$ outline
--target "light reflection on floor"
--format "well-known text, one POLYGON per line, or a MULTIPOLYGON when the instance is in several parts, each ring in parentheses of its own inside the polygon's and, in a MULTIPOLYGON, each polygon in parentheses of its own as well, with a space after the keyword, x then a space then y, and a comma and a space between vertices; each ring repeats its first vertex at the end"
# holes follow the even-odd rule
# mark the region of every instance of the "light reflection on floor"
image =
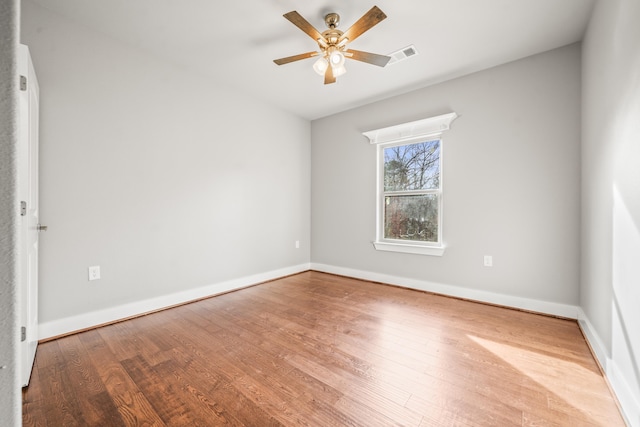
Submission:
POLYGON ((468 335, 468 338, 504 361, 536 383, 548 390, 548 404, 551 409, 556 405, 561 405, 566 410, 567 404, 574 408, 580 408, 580 412, 588 416, 599 425, 608 425, 612 415, 617 418, 617 414, 606 414, 590 412, 588 402, 597 400, 611 395, 602 376, 590 369, 584 367, 577 363, 561 359, 533 351, 481 338, 476 336, 468 335), (557 378, 567 378, 562 386, 558 386, 557 378))

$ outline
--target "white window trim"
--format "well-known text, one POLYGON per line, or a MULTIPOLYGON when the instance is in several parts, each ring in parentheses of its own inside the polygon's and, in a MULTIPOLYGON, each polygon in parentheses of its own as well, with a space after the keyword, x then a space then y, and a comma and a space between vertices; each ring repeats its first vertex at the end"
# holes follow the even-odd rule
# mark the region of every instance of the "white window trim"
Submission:
MULTIPOLYGON (((379 129, 368 131, 363 133, 372 145, 378 145, 377 172, 376 223, 376 240, 373 244, 376 250, 435 256, 442 256, 446 250, 442 237, 442 215, 443 209, 441 193, 439 199, 439 244, 387 239, 383 239, 382 228, 383 217, 381 197, 383 193, 383 167, 380 166, 382 147, 424 141, 428 139, 441 139, 443 133, 450 128, 450 124, 459 116, 453 112, 447 114, 379 129)), ((441 178, 441 189, 443 183, 441 178)), ((442 144, 440 148, 442 154, 442 144)))

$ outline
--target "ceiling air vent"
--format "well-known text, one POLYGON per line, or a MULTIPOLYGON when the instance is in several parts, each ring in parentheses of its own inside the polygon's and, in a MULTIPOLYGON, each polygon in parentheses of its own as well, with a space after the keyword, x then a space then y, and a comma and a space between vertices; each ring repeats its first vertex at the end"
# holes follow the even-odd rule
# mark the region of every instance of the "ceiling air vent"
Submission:
POLYGON ((388 54, 391 58, 387 65, 395 64, 395 63, 403 61, 409 58, 418 54, 418 53, 414 45, 409 46, 401 49, 392 53, 388 54))

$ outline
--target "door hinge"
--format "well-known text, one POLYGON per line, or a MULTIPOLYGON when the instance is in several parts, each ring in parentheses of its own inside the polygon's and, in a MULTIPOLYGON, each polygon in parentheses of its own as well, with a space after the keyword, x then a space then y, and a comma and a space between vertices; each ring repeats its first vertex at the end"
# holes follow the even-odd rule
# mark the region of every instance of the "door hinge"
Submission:
POLYGON ((23 326, 21 328, 21 342, 24 342, 26 339, 26 328, 27 327, 23 326))
POLYGON ((20 90, 22 91, 26 91, 27 89, 27 77, 22 75, 20 75, 20 90))
POLYGON ((27 205, 25 201, 21 201, 20 204, 20 215, 22 216, 26 216, 27 210, 27 205))

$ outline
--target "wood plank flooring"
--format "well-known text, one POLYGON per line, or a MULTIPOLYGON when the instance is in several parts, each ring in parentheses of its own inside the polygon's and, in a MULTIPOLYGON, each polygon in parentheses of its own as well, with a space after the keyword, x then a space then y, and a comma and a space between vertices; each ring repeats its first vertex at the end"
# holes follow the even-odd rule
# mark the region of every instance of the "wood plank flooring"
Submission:
POLYGON ((323 426, 622 426, 621 415, 575 321, 564 320, 314 272, 308 272, 40 344, 30 385, 23 393, 23 422, 25 426, 323 426))

